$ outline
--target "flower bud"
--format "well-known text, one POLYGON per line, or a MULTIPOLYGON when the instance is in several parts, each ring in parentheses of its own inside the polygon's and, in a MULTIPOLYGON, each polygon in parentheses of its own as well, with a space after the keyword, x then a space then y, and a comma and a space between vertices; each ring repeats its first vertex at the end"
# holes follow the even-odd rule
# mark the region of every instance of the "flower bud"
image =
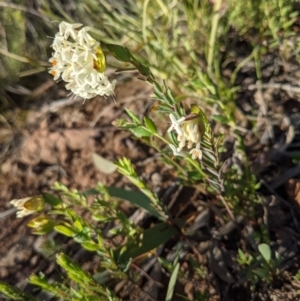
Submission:
POLYGON ((42 196, 32 196, 34 197, 29 197, 21 199, 15 199, 9 202, 19 210, 17 211, 16 216, 19 218, 32 214, 38 211, 40 211, 44 208, 45 202, 42 196))
POLYGON ((31 220, 27 225, 28 227, 33 228, 33 232, 34 234, 38 234, 40 235, 48 233, 53 229, 56 224, 56 220, 43 214, 31 220))

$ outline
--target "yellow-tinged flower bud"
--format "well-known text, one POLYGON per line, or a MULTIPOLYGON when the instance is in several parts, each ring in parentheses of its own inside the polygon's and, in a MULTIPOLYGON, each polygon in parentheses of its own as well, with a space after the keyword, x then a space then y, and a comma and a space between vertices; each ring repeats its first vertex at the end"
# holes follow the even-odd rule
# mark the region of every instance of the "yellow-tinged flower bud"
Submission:
POLYGON ((21 199, 15 199, 10 202, 13 205, 18 209, 16 216, 19 218, 32 214, 38 211, 40 211, 44 208, 45 202, 42 196, 32 196, 34 197, 29 197, 21 199))
POLYGON ((99 47, 98 47, 94 49, 97 59, 96 61, 94 58, 94 70, 95 68, 98 72, 103 73, 105 71, 106 67, 106 58, 101 48, 99 47))
POLYGON ((33 232, 35 234, 45 234, 49 232, 53 229, 56 224, 56 220, 43 214, 33 219, 32 220, 28 222, 27 226, 34 229, 33 232))
POLYGON ((28 222, 27 226, 31 228, 37 228, 45 225, 50 221, 54 220, 53 219, 43 214, 39 216, 35 218, 34 218, 30 221, 28 222))

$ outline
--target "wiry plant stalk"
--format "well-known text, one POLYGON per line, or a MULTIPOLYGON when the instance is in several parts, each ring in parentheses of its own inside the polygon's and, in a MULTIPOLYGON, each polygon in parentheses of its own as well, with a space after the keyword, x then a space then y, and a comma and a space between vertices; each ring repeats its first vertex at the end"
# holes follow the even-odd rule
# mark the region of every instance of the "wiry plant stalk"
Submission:
POLYGON ((221 174, 221 166, 219 158, 218 148, 221 142, 222 136, 215 140, 210 124, 207 124, 206 127, 205 132, 202 138, 201 147, 203 156, 201 162, 202 167, 207 176, 207 181, 215 193, 219 195, 220 200, 226 209, 231 219, 234 220, 234 216, 225 199, 226 192, 225 191, 224 181, 221 174))
POLYGON ((222 4, 222 0, 217 0, 215 3, 213 11, 214 11, 214 14, 212 20, 212 26, 210 36, 208 54, 208 74, 210 75, 212 71, 212 67, 214 55, 216 37, 218 26, 220 15, 220 11, 222 4))

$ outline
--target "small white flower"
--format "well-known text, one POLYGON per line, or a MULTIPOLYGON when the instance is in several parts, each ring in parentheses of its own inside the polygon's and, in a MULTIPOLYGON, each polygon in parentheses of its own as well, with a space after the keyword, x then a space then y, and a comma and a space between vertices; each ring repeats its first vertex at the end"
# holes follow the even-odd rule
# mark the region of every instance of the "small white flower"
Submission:
POLYGON ((85 99, 89 99, 98 95, 103 96, 113 96, 116 83, 115 79, 111 83, 103 72, 105 69, 105 58, 99 43, 90 36, 88 32, 91 28, 87 27, 79 28, 83 25, 79 23, 73 24, 62 22, 59 26, 59 31, 55 36, 52 46, 54 52, 50 61, 53 67, 48 71, 54 76, 54 80, 57 80, 61 77, 66 83, 66 89, 71 90, 73 94, 83 97, 85 99))
POLYGON ((56 51, 62 48, 63 47, 64 47, 66 40, 63 38, 65 37, 63 37, 58 34, 56 34, 53 42, 51 47, 56 51))
POLYGON ((200 161, 202 158, 202 152, 200 148, 200 143, 201 142, 197 143, 196 147, 192 149, 189 153, 190 153, 193 159, 197 159, 197 157, 200 161))
POLYGON ((176 148, 173 144, 169 144, 169 146, 173 152, 174 157, 175 156, 179 156, 186 157, 186 153, 183 152, 178 149, 180 148, 176 148))
POLYGON ((79 33, 75 30, 83 25, 79 23, 72 24, 65 22, 61 22, 59 26, 59 33, 66 41, 70 35, 75 41, 79 33))
POLYGON ((18 210, 16 214, 17 217, 20 218, 24 216, 30 215, 31 214, 35 212, 36 211, 26 209, 24 206, 24 205, 27 201, 31 199, 31 197, 26 197, 28 198, 19 199, 15 199, 9 202, 14 206, 18 209, 18 210))
POLYGON ((168 132, 172 132, 170 131, 175 130, 178 135, 182 135, 183 133, 180 127, 181 123, 185 120, 185 117, 183 117, 177 120, 175 116, 172 114, 169 115, 171 121, 171 125, 168 130, 168 132))
POLYGON ((78 33, 78 38, 81 45, 91 45, 96 46, 97 43, 96 42, 88 33, 88 32, 90 29, 90 27, 83 27, 78 33))
POLYGON ((184 134, 183 132, 182 135, 178 134, 177 139, 179 143, 179 148, 180 150, 184 148, 187 140, 185 135, 184 134))

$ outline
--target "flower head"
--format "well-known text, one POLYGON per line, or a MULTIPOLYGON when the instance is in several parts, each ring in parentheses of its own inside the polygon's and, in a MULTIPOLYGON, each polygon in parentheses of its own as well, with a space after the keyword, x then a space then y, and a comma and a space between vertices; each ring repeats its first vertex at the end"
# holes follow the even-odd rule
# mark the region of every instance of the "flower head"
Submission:
POLYGON ((28 197, 21 199, 15 199, 9 202, 18 209, 16 216, 19 218, 32 214, 43 209, 45 203, 44 199, 40 196, 36 196, 32 197, 28 197))
POLYGON ((89 99, 98 95, 103 96, 108 96, 113 95, 116 82, 115 80, 110 82, 104 73, 106 66, 105 56, 100 46, 100 43, 93 39, 88 32, 91 28, 87 27, 79 28, 83 25, 79 23, 71 24, 62 21, 59 26, 59 31, 55 36, 52 46, 54 51, 49 61, 51 62, 52 66, 48 72, 53 75, 55 81, 61 77, 66 83, 66 89, 71 90, 73 94, 83 97, 85 99, 89 99))
POLYGON ((202 159, 201 142, 203 131, 203 123, 199 121, 199 117, 196 113, 189 116, 179 118, 177 121, 176 117, 172 114, 170 114, 171 124, 170 129, 169 127, 168 132, 170 132, 174 129, 177 135, 177 139, 179 143, 177 148, 173 145, 169 145, 173 152, 174 156, 185 156, 188 154, 184 150, 185 148, 188 149, 193 159, 202 159))

